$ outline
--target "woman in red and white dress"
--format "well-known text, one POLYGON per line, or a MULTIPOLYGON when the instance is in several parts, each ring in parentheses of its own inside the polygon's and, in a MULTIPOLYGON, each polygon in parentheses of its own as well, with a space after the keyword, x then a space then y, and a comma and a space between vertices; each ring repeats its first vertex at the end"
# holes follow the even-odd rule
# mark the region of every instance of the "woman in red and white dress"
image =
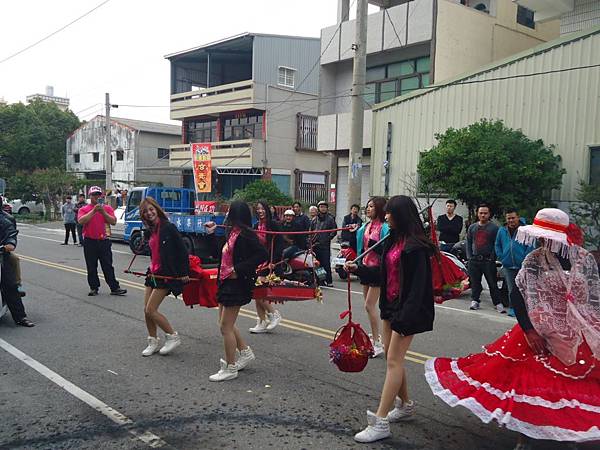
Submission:
POLYGON ((538 248, 528 255, 516 279, 517 288, 511 297, 519 323, 496 341, 484 347, 484 352, 460 358, 433 358, 426 363, 426 377, 434 394, 452 406, 463 405, 486 423, 494 420, 512 430, 521 433, 516 449, 530 449, 530 438, 559 441, 580 442, 600 440, 600 282, 597 265, 592 255, 582 248, 581 230, 569 223, 568 215, 561 210, 549 208, 538 211, 533 225, 519 227, 517 240, 528 245, 537 241, 538 248))

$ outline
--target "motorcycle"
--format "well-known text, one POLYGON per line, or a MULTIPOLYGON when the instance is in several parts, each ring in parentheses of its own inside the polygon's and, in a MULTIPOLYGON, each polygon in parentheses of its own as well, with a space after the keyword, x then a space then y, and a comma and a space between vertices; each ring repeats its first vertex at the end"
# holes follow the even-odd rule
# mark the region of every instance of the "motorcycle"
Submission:
MULTIPOLYGON (((2 318, 8 311, 8 307, 5 302, 3 295, 2 297, 0 309, 0 318, 2 318)), ((0 270, 4 262, 4 246, 0 246, 0 270)), ((1 282, 1 269, 0 271, 0 284, 1 282)))
POLYGON ((340 250, 337 255, 332 262, 335 268, 335 271, 342 280, 346 280, 348 277, 348 273, 344 269, 344 265, 346 261, 350 261, 355 259, 357 255, 356 251, 350 246, 349 242, 340 242, 340 250))
POLYGON ((283 278, 287 280, 294 281, 309 285, 313 283, 316 278, 317 284, 319 284, 325 281, 326 277, 325 269, 321 267, 319 262, 314 255, 308 250, 300 250, 300 251, 293 253, 283 260, 283 278))

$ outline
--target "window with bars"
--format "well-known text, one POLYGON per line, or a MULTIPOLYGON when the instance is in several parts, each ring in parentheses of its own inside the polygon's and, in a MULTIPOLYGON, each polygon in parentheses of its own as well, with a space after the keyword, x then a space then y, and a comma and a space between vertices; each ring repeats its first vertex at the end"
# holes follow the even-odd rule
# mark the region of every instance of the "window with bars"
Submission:
POLYGON ((170 149, 166 148, 157 148, 157 158, 160 160, 165 160, 169 159, 170 149))
POLYGON ((251 139, 262 139, 263 121, 263 113, 246 113, 242 116, 226 118, 222 121, 223 125, 223 131, 222 140, 225 141, 251 139))
POLYGON ((94 162, 99 162, 99 152, 94 152, 92 153, 93 161, 94 162))
POLYGON ((430 57, 426 56, 420 58, 397 62, 390 64, 368 68, 366 75, 366 82, 363 97, 367 103, 371 105, 377 103, 383 102, 418 89, 428 86, 430 82, 430 57))
POLYGON ((215 142, 218 140, 217 133, 217 120, 209 121, 192 121, 194 120, 186 122, 186 142, 191 143, 196 143, 215 142))
POLYGON ((123 161, 124 159, 124 150, 117 150, 116 153, 116 160, 119 161, 123 161))
POLYGON ((295 88, 295 77, 296 69, 280 66, 278 69, 278 85, 290 88, 295 88))

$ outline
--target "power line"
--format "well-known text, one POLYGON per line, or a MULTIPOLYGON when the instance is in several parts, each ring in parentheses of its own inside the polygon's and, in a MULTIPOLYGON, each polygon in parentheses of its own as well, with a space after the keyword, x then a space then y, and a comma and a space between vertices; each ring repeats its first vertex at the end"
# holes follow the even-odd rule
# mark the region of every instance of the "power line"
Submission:
POLYGON ((83 112, 93 108, 99 105, 101 105, 101 103, 96 103, 94 104, 89 106, 75 113, 77 115, 78 115, 83 112))
POLYGON ((0 59, 0 64, 1 64, 17 56, 34 47, 67 28, 90 14, 104 5, 111 0, 106 0, 104 1, 82 15, 73 20, 62 27, 26 47, 11 55, 1 60, 0 59))

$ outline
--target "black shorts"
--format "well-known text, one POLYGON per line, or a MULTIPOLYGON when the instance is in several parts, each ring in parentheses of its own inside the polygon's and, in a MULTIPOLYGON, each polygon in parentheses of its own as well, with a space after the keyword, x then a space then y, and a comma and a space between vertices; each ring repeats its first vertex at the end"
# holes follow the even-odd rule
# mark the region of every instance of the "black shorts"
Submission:
POLYGON ((224 306, 243 306, 250 303, 252 299, 252 289, 255 282, 243 279, 226 279, 221 281, 218 287, 217 294, 217 302, 224 306))
POLYGON ((386 299, 380 298, 379 302, 380 316, 381 319, 391 322, 394 322, 395 319, 399 314, 402 309, 400 299, 398 298, 391 302, 386 299))
POLYGON ((156 289, 166 289, 172 294, 177 297, 179 295, 183 292, 183 282, 176 280, 167 280, 160 278, 156 278, 150 275, 146 276, 144 285, 151 288, 156 289))
POLYGON ((359 280, 361 285, 372 287, 380 287, 381 283, 380 270, 371 272, 370 271, 359 276, 359 280))

